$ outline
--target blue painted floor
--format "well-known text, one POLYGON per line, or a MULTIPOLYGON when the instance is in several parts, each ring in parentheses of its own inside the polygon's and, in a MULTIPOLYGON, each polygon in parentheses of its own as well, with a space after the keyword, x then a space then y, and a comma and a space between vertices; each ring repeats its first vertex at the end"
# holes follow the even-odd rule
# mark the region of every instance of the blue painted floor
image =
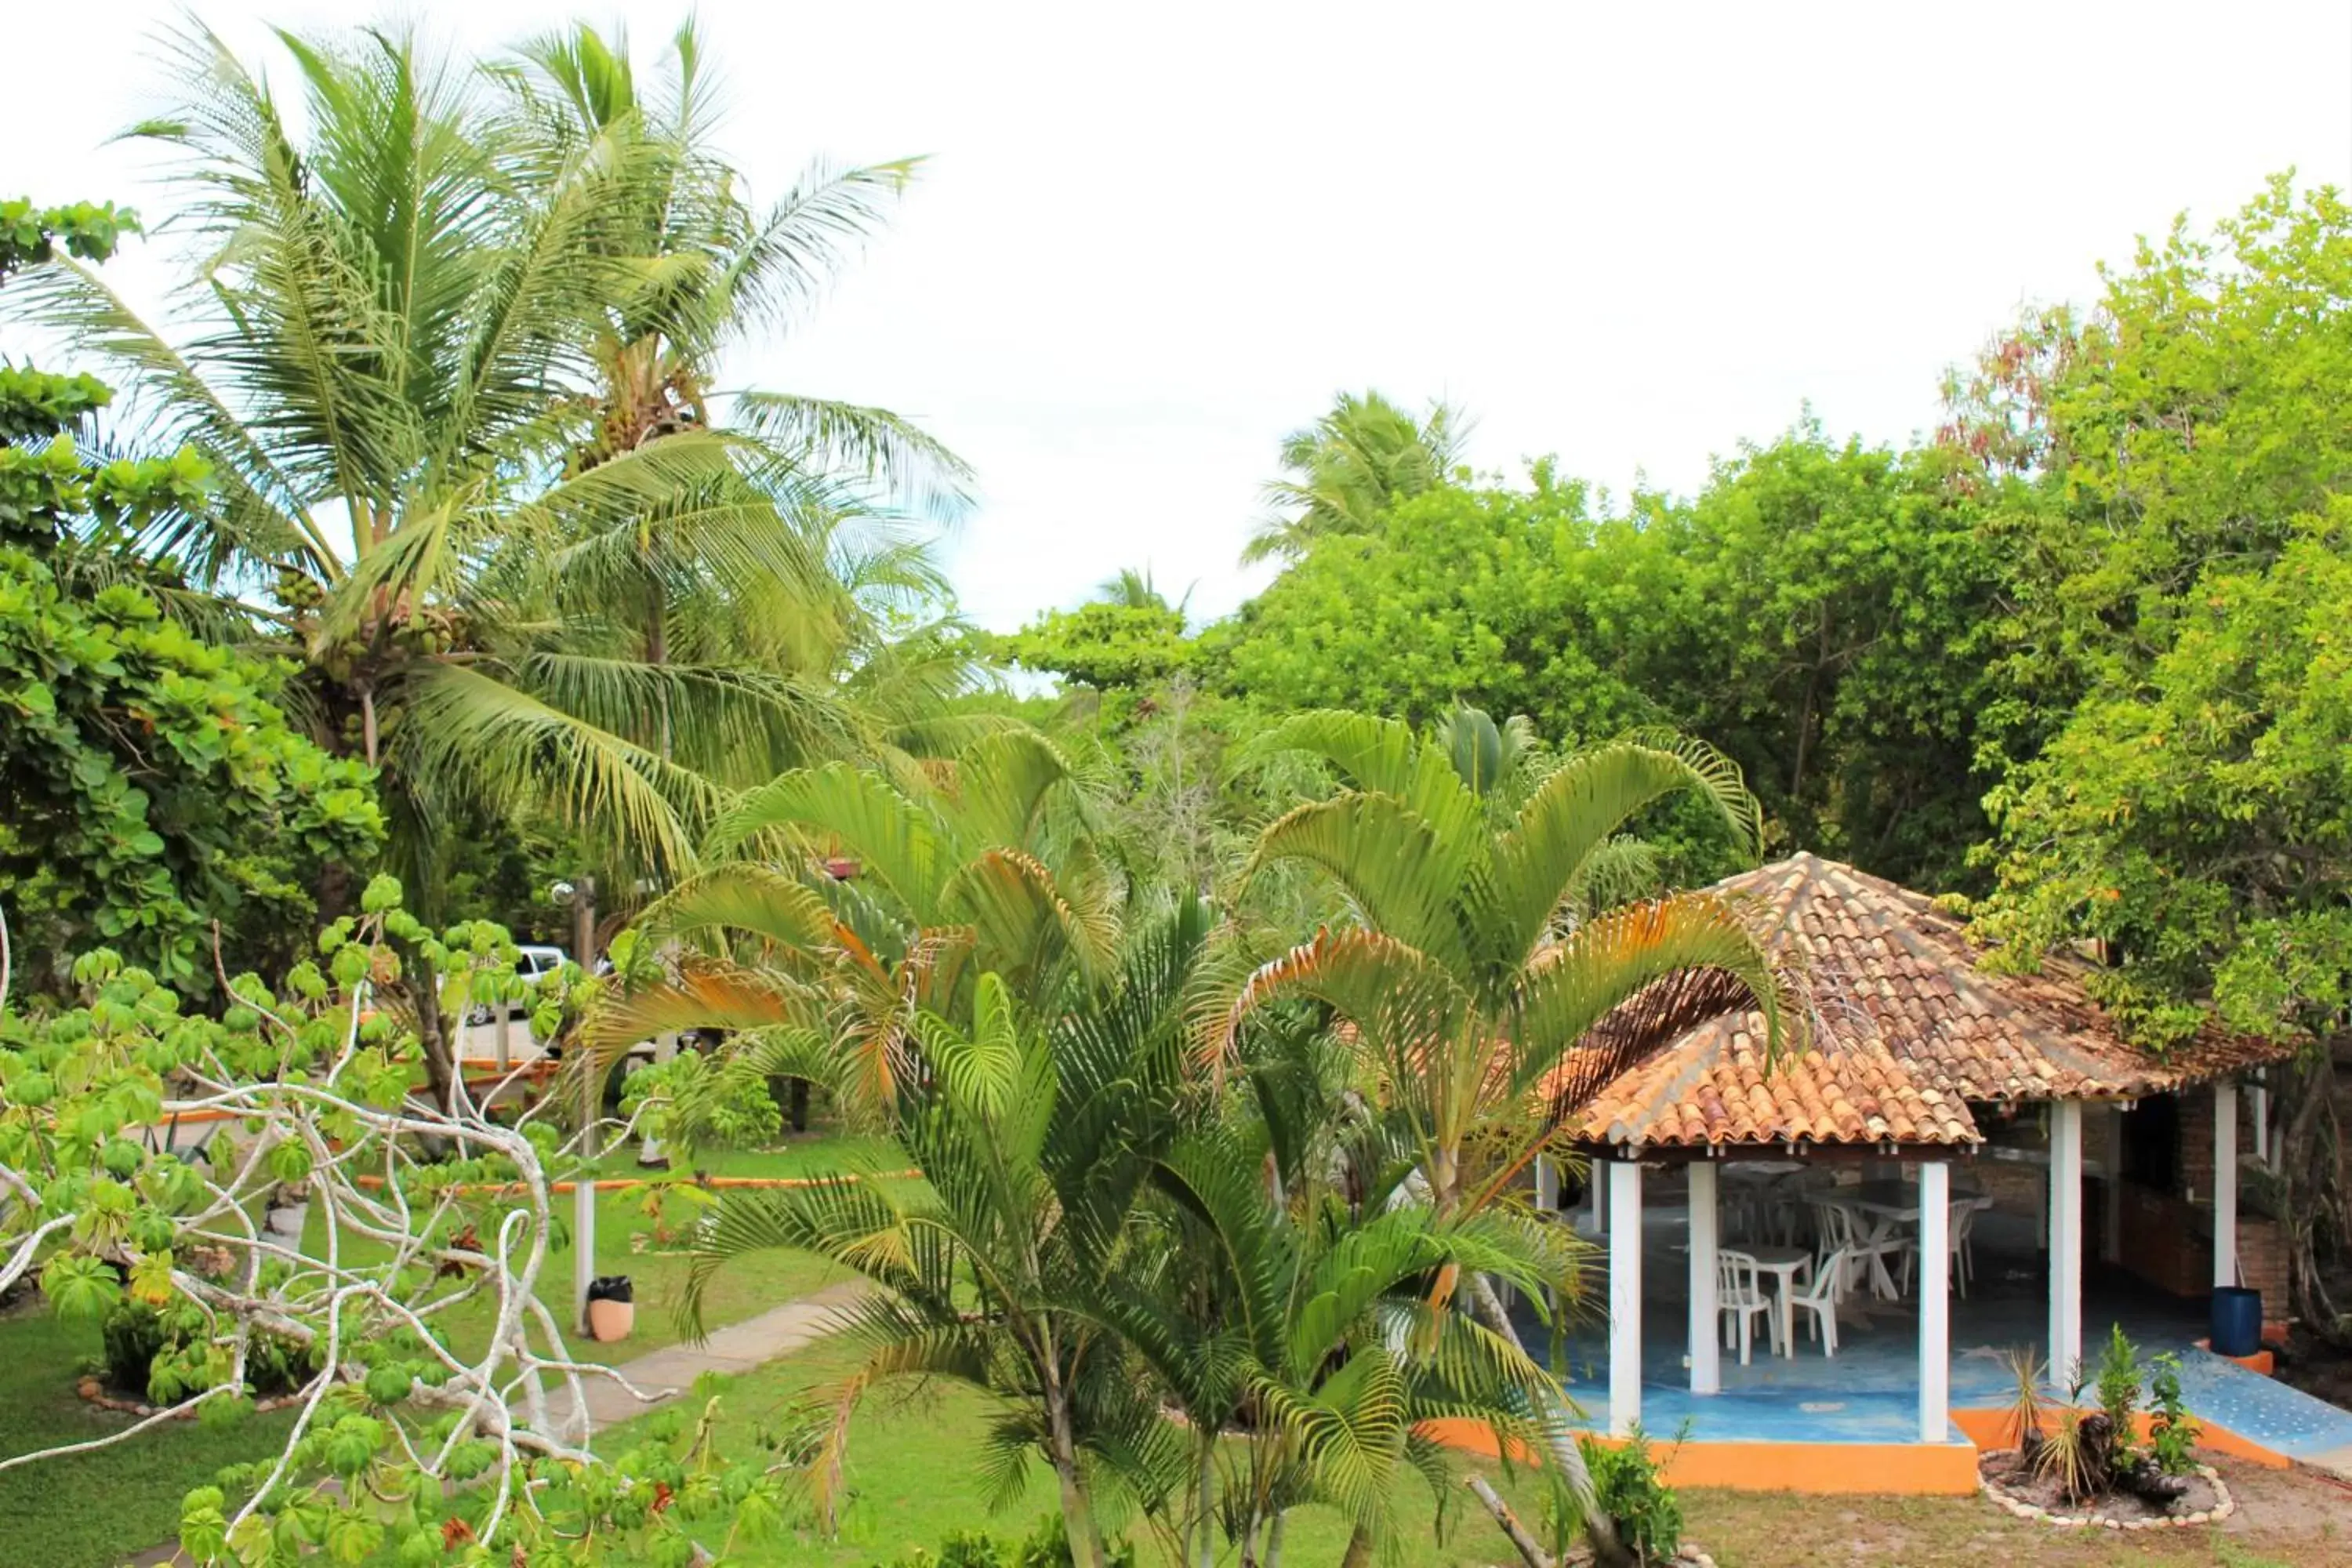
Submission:
MULTIPOLYGON (((1760 1342, 1743 1368, 1735 1351, 1722 1352, 1722 1394, 1706 1397, 1690 1394, 1685 1363, 1687 1259, 1675 1249, 1686 1231, 1681 1208, 1652 1206, 1644 1228, 1642 1426, 1662 1438, 1685 1431, 1692 1440, 1877 1444, 1917 1441, 1917 1343, 1916 1303, 1850 1300, 1834 1359, 1806 1337, 1810 1314, 1800 1313, 1796 1357, 1771 1356, 1760 1342)), ((2352 1447, 2352 1415, 2195 1347, 2206 1331, 2203 1302, 2179 1300, 2126 1275, 2094 1270, 2084 1288, 2083 1327, 2086 1357, 2095 1359, 2117 1323, 2144 1356, 2168 1350, 2181 1357, 2184 1394, 2195 1415, 2289 1457, 2305 1458, 2352 1447)), ((1976 1273, 1967 1299, 1952 1297, 1950 1340, 1950 1407, 1996 1407, 2008 1404, 2015 1385, 2007 1355, 2014 1348, 2041 1347, 2047 1340, 2047 1285, 2031 1223, 1989 1214, 1976 1233, 1976 1273)), ((1596 1278, 1586 1293, 1591 1313, 1567 1325, 1560 1361, 1569 1392, 1596 1429, 1608 1425, 1606 1289, 1596 1278)), ((1531 1350, 1549 1343, 1550 1332, 1524 1302, 1520 1327, 1531 1350)))

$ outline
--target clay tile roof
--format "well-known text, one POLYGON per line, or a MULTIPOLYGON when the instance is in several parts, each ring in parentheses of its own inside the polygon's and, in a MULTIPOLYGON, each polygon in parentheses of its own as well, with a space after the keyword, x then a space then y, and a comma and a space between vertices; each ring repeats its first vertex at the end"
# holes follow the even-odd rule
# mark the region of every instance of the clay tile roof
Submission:
POLYGON ((1717 884, 1710 891, 1748 902, 1768 943, 1790 968, 1813 1011, 1811 1047, 1766 1069, 1760 1014, 1717 1019, 1696 1030, 1643 1066, 1604 1085, 1581 1119, 1589 1142, 1685 1145, 1801 1142, 1970 1145, 1980 1138, 1967 1101, 2140 1098, 2284 1058, 2285 1049, 2210 1026, 2162 1059, 2131 1047, 2084 988, 2088 965, 2054 955, 2033 975, 1988 972, 1960 921, 1923 896, 1842 865, 1804 853, 1717 884))

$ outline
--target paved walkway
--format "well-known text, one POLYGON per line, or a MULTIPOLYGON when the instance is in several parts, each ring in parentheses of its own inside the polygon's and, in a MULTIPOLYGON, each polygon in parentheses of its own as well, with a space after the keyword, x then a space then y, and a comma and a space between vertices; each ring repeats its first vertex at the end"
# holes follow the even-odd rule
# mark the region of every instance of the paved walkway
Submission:
MULTIPOLYGON (((862 1279, 837 1283, 713 1332, 700 1347, 678 1343, 614 1367, 640 1391, 656 1397, 642 1402, 609 1378, 583 1379, 589 1417, 598 1430, 629 1420, 686 1394, 701 1373, 739 1374, 791 1353, 826 1335, 837 1325, 839 1310, 856 1302, 871 1289, 862 1279)), ((572 1413, 568 1394, 560 1393, 549 1402, 552 1429, 563 1431, 572 1413)))

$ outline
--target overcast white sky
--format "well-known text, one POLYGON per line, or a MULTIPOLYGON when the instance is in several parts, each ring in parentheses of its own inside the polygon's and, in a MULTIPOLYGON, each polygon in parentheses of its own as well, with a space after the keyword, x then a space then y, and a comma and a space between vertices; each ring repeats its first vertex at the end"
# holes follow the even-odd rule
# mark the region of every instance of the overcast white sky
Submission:
MULTIPOLYGON (((2275 169, 2352 186, 2352 3, 2232 0, 2229 4, 1418 5, 990 5, 705 0, 698 8, 737 100, 726 139, 762 195, 778 195, 805 161, 933 157, 890 229, 803 328, 733 365, 734 381, 874 401, 920 417, 978 468, 982 500, 949 550, 965 608, 992 627, 1077 599, 1122 565, 1146 566, 1210 615, 1227 611, 1264 579, 1235 566, 1278 440, 1344 389, 1374 386, 1412 404, 1442 395, 1476 416, 1473 459, 1499 469, 1542 452, 1621 491, 1636 477, 1685 490, 1743 437, 1769 437, 1811 404, 1832 431, 1897 441, 1935 423, 1937 375, 2025 302, 2088 296, 2099 258, 2126 258, 2135 235, 2233 210, 2275 169)), ((142 45, 177 8, 142 0, 4 1, 13 128, 0 145, 0 190, 49 200, 114 196, 160 217, 174 205, 146 153, 100 141, 158 103, 159 79, 142 45)), ((394 10, 319 0, 209 0, 195 12, 252 55, 268 52, 267 20, 300 29, 405 16, 458 47, 491 49, 572 16, 628 16, 639 52, 654 50, 687 7, 671 0, 428 0, 394 10)), ((152 303, 163 273, 136 253, 114 268, 120 284, 152 303)))

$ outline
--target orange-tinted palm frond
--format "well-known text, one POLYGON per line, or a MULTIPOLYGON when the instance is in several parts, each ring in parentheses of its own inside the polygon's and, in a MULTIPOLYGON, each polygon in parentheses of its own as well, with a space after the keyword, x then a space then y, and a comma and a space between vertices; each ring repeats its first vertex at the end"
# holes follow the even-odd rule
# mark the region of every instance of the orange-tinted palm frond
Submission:
POLYGON ((1687 895, 1636 905, 1594 919, 1538 957, 1523 989, 1513 1033, 1507 1091, 1516 1100, 1566 1064, 1570 1087, 1585 1086, 1588 1094, 1713 1017, 1738 1007, 1752 1006, 1766 1019, 1768 1060, 1778 1056, 1790 1029, 1802 1027, 1802 1010, 1790 1005, 1781 974, 1730 902, 1712 896, 1687 895))
POLYGON ((822 1005, 821 994, 779 975, 727 963, 695 962, 683 964, 674 978, 602 1001, 584 1024, 590 1048, 603 1058, 625 1051, 633 1044, 652 1036, 689 1029, 752 1030, 809 1022, 822 1005))
POLYGON ((1455 1034, 1468 1001, 1445 971, 1407 942, 1371 931, 1326 929, 1308 942, 1258 967, 1243 986, 1229 1009, 1218 1059, 1221 1063, 1232 1055, 1242 1022, 1255 1009, 1289 997, 1320 1001, 1353 1026, 1360 1047, 1377 1057, 1402 1059, 1455 1034))
POLYGON ((1105 973, 1116 950, 1117 928, 1106 910, 1074 903, 1042 861, 1022 850, 992 847, 956 870, 942 893, 941 907, 967 918, 990 969, 1033 978, 1045 974, 1066 955, 1090 984, 1105 973))

